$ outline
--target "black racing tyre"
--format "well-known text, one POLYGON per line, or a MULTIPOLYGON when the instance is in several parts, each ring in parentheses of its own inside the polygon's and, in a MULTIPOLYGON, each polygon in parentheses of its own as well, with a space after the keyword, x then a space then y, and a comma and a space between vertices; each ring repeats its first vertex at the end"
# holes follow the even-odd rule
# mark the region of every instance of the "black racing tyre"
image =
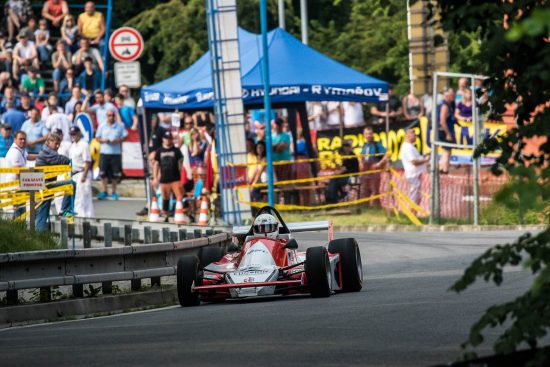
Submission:
POLYGON ((200 304, 198 293, 192 291, 193 285, 200 285, 199 266, 199 259, 195 256, 183 256, 179 258, 177 265, 177 289, 179 304, 184 307, 195 306, 200 304))
POLYGON ((342 291, 347 292, 356 292, 362 290, 363 274, 362 265, 360 253, 358 245, 355 239, 351 238, 344 238, 330 241, 328 248, 329 253, 339 254, 341 265, 341 279, 342 291))
POLYGON ((311 296, 315 298, 328 297, 331 295, 331 271, 327 249, 320 246, 318 247, 311 247, 306 250, 305 270, 309 285, 311 296))
POLYGON ((224 255, 224 250, 222 247, 214 246, 207 246, 199 248, 199 255, 198 255, 200 267, 203 268, 212 263, 221 260, 224 255))

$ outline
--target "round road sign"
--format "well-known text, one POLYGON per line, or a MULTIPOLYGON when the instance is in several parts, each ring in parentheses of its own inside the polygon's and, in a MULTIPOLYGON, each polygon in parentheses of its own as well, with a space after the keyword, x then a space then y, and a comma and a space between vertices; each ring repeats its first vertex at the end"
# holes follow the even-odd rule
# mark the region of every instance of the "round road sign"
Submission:
POLYGON ((112 56, 116 59, 123 62, 130 62, 139 58, 144 48, 144 42, 140 33, 135 29, 128 27, 123 27, 114 31, 109 40, 109 49, 112 56))

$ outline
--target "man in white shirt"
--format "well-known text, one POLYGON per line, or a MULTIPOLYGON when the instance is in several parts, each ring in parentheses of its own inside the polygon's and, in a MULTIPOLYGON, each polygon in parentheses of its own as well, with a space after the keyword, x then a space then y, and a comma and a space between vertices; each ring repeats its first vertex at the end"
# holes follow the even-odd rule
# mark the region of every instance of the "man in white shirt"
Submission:
POLYGON ((68 117, 60 110, 52 109, 50 113, 45 121, 45 125, 47 129, 51 132, 53 132, 58 129, 62 131, 63 141, 70 142, 71 140, 69 133, 69 129, 72 124, 68 117))
MULTIPOLYGON (((5 168, 12 168, 27 167, 27 160, 32 160, 37 156, 33 155, 29 155, 26 150, 26 140, 27 136, 24 131, 15 132, 14 141, 12 145, 8 151, 5 158, 5 168)), ((22 215, 25 211, 25 204, 15 210, 14 214, 14 218, 17 218, 22 215)), ((6 174, 5 180, 8 182, 18 180, 18 174, 6 174)))
POLYGON ((362 104, 358 102, 344 102, 342 103, 344 119, 344 124, 346 128, 351 127, 359 127, 365 124, 362 104))
POLYGON ((51 91, 48 95, 46 107, 44 107, 41 113, 41 121, 46 122, 49 116, 55 111, 60 112, 58 113, 63 113, 63 108, 59 107, 58 104, 58 98, 56 93, 51 91))
POLYGON ((332 101, 328 102, 323 102, 326 103, 327 117, 327 124, 329 128, 335 128, 340 126, 341 120, 341 109, 340 102, 335 101, 332 101))
POLYGON ((92 192, 91 158, 89 145, 87 141, 82 138, 82 134, 80 130, 76 125, 70 128, 70 134, 72 143, 69 149, 69 157, 72 163, 72 178, 76 185, 76 190, 74 206, 74 211, 80 217, 84 217, 89 218, 94 217, 93 199, 92 192))
POLYGON ((409 196, 412 201, 417 204, 420 204, 421 198, 421 190, 422 174, 428 170, 426 166, 430 157, 421 155, 414 144, 417 140, 417 136, 413 128, 406 130, 406 138, 401 148, 401 158, 404 169, 406 179, 409 184, 409 196))

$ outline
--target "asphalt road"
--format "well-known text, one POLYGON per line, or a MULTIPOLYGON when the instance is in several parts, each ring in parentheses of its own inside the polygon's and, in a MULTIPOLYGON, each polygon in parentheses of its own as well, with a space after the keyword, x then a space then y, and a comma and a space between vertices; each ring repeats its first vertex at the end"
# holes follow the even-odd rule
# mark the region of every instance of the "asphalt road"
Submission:
MULTIPOLYGON (((499 288, 481 283, 460 295, 448 292, 448 288, 459 275, 466 264, 490 245, 511 240, 518 236, 517 232, 470 233, 388 233, 354 234, 360 243, 365 274, 364 288, 360 293, 338 294, 326 299, 312 299, 308 297, 278 298, 203 305, 193 308, 170 307, 156 310, 108 317, 0 330, 1 366, 154 366, 234 366, 427 366, 454 360, 461 353, 459 345, 465 340, 470 326, 489 305, 511 299, 524 290, 529 281, 529 275, 514 268, 506 274, 504 285, 499 288)), ((303 247, 324 243, 324 234, 303 234, 297 237, 303 247)), ((487 345, 479 350, 485 355, 490 350, 487 345)), ((493 340, 496 332, 487 334, 493 340)))

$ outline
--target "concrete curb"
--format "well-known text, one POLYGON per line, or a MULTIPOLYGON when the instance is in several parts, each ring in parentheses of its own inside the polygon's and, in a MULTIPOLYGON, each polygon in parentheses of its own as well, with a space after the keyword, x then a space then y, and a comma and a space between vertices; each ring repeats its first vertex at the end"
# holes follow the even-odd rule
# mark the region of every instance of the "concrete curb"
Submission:
POLYGON ((0 328, 4 328, 27 323, 35 323, 47 321, 53 321, 65 318, 74 317, 92 316, 99 313, 124 312, 122 311, 137 309, 149 306, 172 305, 177 303, 177 293, 175 287, 169 287, 171 288, 125 294, 77 299, 58 301, 53 302, 27 305, 22 305, 0 308, 0 328))
POLYGON ((357 226, 334 226, 334 230, 337 232, 468 232, 491 231, 538 231, 547 229, 549 225, 477 225, 425 225, 421 226, 409 225, 399 225, 379 225, 357 226))

